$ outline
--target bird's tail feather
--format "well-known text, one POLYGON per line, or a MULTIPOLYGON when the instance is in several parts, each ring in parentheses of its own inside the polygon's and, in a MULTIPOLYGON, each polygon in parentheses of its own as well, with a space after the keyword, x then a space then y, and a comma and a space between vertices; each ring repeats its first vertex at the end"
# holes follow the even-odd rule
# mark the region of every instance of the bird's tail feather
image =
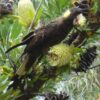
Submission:
POLYGON ((9 48, 5 53, 7 53, 16 48, 24 44, 22 43, 18 43, 20 44, 17 44, 9 48))

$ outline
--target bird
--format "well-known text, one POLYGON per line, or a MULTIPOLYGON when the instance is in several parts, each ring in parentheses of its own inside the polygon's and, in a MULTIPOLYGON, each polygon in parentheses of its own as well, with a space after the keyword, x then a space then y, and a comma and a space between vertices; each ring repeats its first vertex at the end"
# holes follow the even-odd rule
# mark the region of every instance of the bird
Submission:
POLYGON ((80 7, 80 6, 76 7, 75 7, 71 9, 66 12, 60 17, 52 21, 48 24, 43 27, 40 28, 35 30, 32 32, 31 32, 23 38, 22 42, 12 47, 6 51, 6 53, 17 47, 22 45, 26 45, 26 46, 21 56, 22 60, 22 63, 18 70, 16 71, 16 75, 21 76, 25 75, 29 70, 37 59, 40 60, 43 56, 44 55, 49 51, 50 47, 60 43, 61 41, 65 39, 65 38, 74 26, 73 22, 76 17, 81 13, 83 13, 87 11, 88 11, 86 7, 85 9, 80 7))

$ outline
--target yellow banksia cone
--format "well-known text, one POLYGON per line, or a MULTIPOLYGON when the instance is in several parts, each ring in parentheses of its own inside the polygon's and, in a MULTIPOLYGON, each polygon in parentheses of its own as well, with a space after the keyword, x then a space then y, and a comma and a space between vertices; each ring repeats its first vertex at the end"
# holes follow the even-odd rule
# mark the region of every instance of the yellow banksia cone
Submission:
POLYGON ((58 44, 52 47, 51 48, 49 52, 48 51, 48 56, 47 56, 49 64, 52 66, 55 66, 60 67, 65 65, 68 64, 72 57, 72 47, 68 45, 61 43, 62 44, 58 44))
POLYGON ((31 0, 20 0, 18 3, 18 15, 20 18, 20 20, 19 20, 21 24, 26 25, 24 26, 29 27, 32 22, 33 19, 35 14, 35 10, 31 0))

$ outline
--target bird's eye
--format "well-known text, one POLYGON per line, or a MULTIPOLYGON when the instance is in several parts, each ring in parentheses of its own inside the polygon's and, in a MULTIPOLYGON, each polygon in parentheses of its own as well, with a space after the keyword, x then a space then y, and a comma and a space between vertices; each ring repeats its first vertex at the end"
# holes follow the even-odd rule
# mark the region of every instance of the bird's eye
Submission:
POLYGON ((87 0, 84 0, 80 3, 83 4, 87 4, 88 3, 87 0))
POLYGON ((79 6, 81 4, 88 4, 87 0, 83 0, 79 2, 74 2, 75 7, 76 6, 79 6))

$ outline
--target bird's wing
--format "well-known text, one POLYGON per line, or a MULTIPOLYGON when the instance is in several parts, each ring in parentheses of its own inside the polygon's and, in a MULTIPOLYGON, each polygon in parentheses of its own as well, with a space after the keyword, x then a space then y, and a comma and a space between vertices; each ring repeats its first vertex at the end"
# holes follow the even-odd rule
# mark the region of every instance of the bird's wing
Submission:
POLYGON ((56 25, 50 24, 41 29, 35 32, 33 37, 32 37, 30 42, 29 43, 28 42, 27 49, 31 49, 29 51, 32 49, 42 45, 46 45, 44 43, 48 42, 50 39, 54 39, 54 37, 57 32, 55 31, 57 31, 56 27, 57 29, 56 25))
POLYGON ((26 40, 34 34, 34 31, 31 32, 25 36, 23 37, 22 41, 25 41, 26 40))

